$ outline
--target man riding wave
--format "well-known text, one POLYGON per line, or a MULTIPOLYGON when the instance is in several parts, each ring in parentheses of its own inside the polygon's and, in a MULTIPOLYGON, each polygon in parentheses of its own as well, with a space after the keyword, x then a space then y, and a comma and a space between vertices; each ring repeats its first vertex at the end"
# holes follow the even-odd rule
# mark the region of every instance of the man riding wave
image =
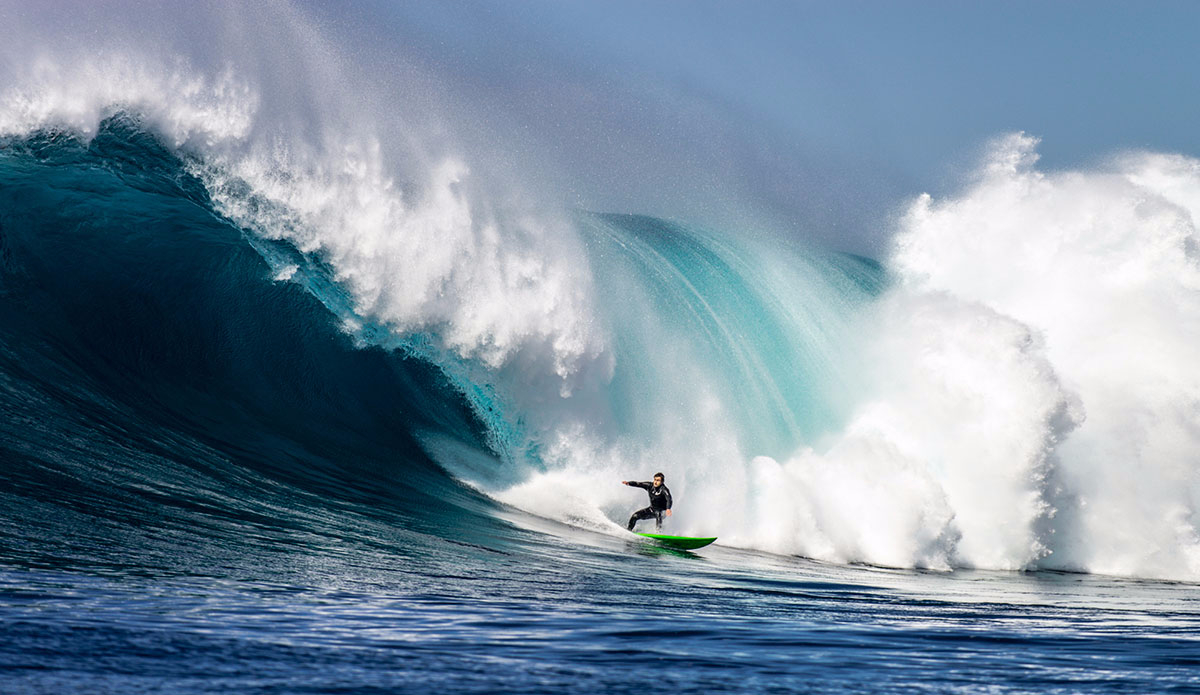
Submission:
POLYGON ((633 531, 637 521, 652 518, 656 519, 656 530, 661 530, 664 515, 671 516, 672 499, 670 491, 664 484, 665 479, 663 474, 660 472, 653 475, 653 482, 643 482, 621 481, 624 485, 646 489, 650 498, 650 506, 639 510, 633 513, 628 522, 628 530, 633 531))

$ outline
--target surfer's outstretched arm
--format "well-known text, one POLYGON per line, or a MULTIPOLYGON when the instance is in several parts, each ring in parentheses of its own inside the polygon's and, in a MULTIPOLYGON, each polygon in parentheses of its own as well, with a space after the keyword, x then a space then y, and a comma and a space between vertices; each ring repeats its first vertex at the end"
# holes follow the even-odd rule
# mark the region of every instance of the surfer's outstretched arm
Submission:
POLYGON ((637 487, 648 490, 652 488, 653 486, 651 482, 622 481, 622 483, 628 486, 637 487))

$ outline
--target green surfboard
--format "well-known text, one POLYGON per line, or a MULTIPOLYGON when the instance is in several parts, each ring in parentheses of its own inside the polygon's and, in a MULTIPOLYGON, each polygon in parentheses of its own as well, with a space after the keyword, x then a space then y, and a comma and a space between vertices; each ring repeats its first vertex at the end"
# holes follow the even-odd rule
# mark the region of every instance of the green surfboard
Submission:
POLYGON ((642 536, 656 541, 661 544, 672 548, 688 550, 697 549, 708 545, 714 542, 718 538, 714 537, 695 537, 675 536, 646 533, 637 533, 636 535, 642 536))

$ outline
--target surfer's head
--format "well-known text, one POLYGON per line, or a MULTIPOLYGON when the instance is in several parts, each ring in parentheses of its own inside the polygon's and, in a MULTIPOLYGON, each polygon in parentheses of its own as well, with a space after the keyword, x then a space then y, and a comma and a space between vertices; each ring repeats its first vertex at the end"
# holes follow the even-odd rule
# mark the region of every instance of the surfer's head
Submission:
POLYGON ((655 487, 663 485, 665 481, 664 475, 660 472, 654 474, 653 479, 653 483, 655 487))

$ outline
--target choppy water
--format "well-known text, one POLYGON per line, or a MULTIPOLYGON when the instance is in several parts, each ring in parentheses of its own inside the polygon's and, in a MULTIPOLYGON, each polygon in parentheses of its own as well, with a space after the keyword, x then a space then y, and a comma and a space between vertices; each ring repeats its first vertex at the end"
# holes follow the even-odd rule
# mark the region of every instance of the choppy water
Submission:
POLYGON ((6 692, 429 692, 633 692, 659 688, 679 692, 937 692, 1052 693, 1195 692, 1200 683, 1196 634, 1200 616, 1195 588, 1173 584, 1058 573, 927 572, 840 567, 713 547, 702 555, 680 554, 567 530, 558 535, 513 531, 496 549, 446 545, 416 554, 393 552, 385 543, 347 542, 340 548, 295 549, 266 568, 229 567, 219 574, 162 576, 6 568, 0 586, 0 621, 5 631, 0 660, 6 692))

